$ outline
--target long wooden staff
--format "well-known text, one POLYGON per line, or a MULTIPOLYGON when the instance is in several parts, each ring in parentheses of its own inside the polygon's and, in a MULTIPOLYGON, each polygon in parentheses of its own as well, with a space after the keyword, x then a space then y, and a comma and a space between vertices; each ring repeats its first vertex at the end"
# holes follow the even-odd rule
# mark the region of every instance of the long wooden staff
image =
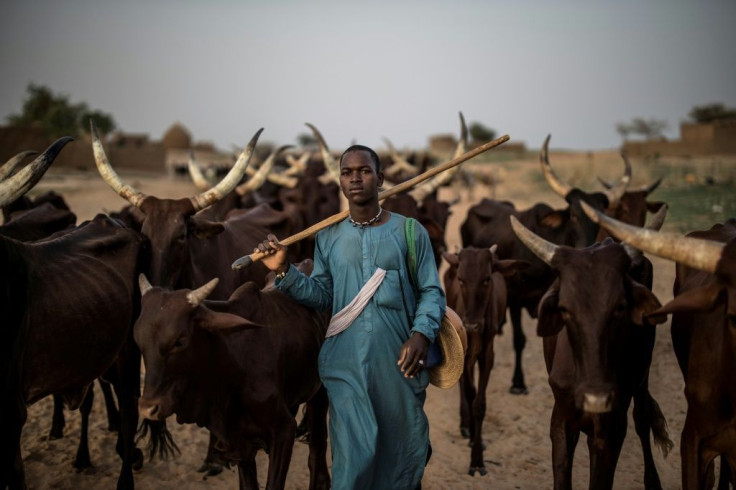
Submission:
MULTIPOLYGON (((450 161, 434 167, 379 194, 380 201, 409 189, 426 180, 440 173, 450 169, 476 156, 502 144, 509 140, 509 135, 504 135, 494 140, 484 144, 450 161)), ((349 216, 349 210, 344 210, 313 225, 298 233, 279 241, 282 245, 287 246, 314 235, 319 231, 343 220, 349 216)), ((264 258, 267 254, 260 252, 254 252, 236 260, 231 266, 233 270, 238 270, 246 267, 264 258)))

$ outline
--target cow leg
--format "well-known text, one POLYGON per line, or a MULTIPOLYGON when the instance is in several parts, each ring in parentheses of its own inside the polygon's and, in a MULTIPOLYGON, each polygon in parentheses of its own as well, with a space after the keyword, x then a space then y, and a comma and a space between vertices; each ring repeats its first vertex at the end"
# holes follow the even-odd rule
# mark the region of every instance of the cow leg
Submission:
POLYGON ((472 407, 473 417, 473 424, 474 430, 471 445, 471 461, 469 471, 469 475, 474 476, 475 472, 479 472, 482 476, 488 474, 484 464, 484 451, 485 447, 482 438, 482 428, 483 422, 486 412, 486 389, 489 381, 490 373, 494 363, 493 339, 492 337, 486 349, 486 353, 478 358, 479 374, 478 386, 472 407))
POLYGON ((550 437, 552 444, 552 461, 554 480, 554 490, 572 490, 572 468, 575 450, 579 437, 579 431, 570 428, 562 409, 555 403, 551 417, 550 428, 550 437))
POLYGON ((308 432, 310 434, 309 441, 309 456, 308 463, 310 471, 310 490, 314 490, 329 489, 331 483, 326 459, 327 445, 327 415, 329 403, 326 390, 323 385, 307 404, 308 409, 306 412, 308 432))
POLYGON ((220 463, 221 459, 218 453, 217 446, 217 439, 215 435, 210 432, 207 453, 205 459, 202 464, 197 470, 199 472, 206 472, 206 476, 214 476, 220 474, 223 470, 223 465, 220 463))
POLYGON ((661 483, 654 460, 650 440, 650 430, 653 434, 655 442, 659 445, 665 455, 672 447, 672 443, 667 435, 665 419, 657 403, 648 391, 648 383, 645 383, 634 396, 633 418, 636 432, 638 436, 642 447, 644 462, 644 480, 646 489, 661 489, 661 483))
POLYGON ((8 488, 12 490, 19 489, 26 490, 25 475, 20 445, 21 433, 27 417, 27 411, 25 406, 19 404, 10 396, 4 396, 0 404, 0 489, 8 488))
POLYGON ((700 457, 701 458, 699 445, 701 441, 694 424, 692 418, 688 412, 681 436, 681 443, 680 447, 681 451, 682 485, 683 490, 691 490, 704 488, 706 477, 705 471, 701 473, 700 457))
POLYGON ((251 448, 241 457, 241 461, 238 464, 239 486, 239 490, 260 490, 257 475, 257 470, 255 458, 256 454, 256 450, 251 448))
POLYGON ((718 490, 729 490, 729 484, 732 483, 736 488, 736 479, 732 477, 731 468, 730 464, 726 455, 721 455, 720 460, 720 473, 719 477, 718 490))
POLYGON ((296 429, 296 422, 290 412, 286 407, 280 407, 276 409, 283 413, 279 413, 275 414, 275 420, 274 429, 271 434, 272 442, 269 457, 268 478, 266 488, 271 489, 283 489, 292 454, 296 429))
POLYGON ((98 379, 101 390, 102 390, 106 408, 108 423, 108 431, 113 432, 118 432, 120 429, 120 415, 111 388, 110 383, 102 379, 98 379))
POLYGON ((309 404, 304 404, 302 411, 302 419, 297 428, 295 436, 298 441, 301 442, 309 443, 309 436, 308 421, 310 416, 308 413, 309 408, 309 404))
POLYGON ((73 466, 79 471, 92 467, 89 451, 88 439, 89 421, 89 416, 92 409, 94 398, 94 387, 92 383, 88 389, 82 404, 79 409, 81 420, 80 441, 73 466))
POLYGON ((134 489, 133 465, 142 466, 142 452, 135 447, 135 437, 138 421, 138 400, 140 389, 140 352, 133 341, 131 332, 116 361, 117 382, 114 386, 119 405, 120 417, 120 430, 118 434, 117 450, 122 459, 122 463, 117 485, 117 490, 134 489))
POLYGON ((521 313, 521 306, 513 305, 509 307, 509 312, 511 319, 513 331, 513 341, 515 353, 515 366, 512 381, 512 385, 509 391, 512 394, 528 394, 528 390, 525 384, 524 376, 522 368, 522 355, 526 342, 526 338, 522 328, 521 313))
POLYGON ((475 397, 476 390, 473 383, 474 379, 474 367, 476 360, 473 358, 466 358, 464 370, 460 380, 460 431, 463 438, 471 438, 472 430, 471 404, 475 397))
POLYGON ((590 478, 589 489, 594 490, 603 490, 612 489, 617 462, 621 451, 627 430, 627 416, 626 411, 619 413, 612 413, 596 416, 602 418, 597 423, 605 424, 610 423, 606 428, 602 439, 598 439, 591 435, 588 436, 588 443, 590 459, 590 478))
POLYGON ((53 395, 53 411, 52 424, 48 438, 52 440, 63 438, 63 431, 65 424, 64 407, 62 397, 57 394, 53 395))

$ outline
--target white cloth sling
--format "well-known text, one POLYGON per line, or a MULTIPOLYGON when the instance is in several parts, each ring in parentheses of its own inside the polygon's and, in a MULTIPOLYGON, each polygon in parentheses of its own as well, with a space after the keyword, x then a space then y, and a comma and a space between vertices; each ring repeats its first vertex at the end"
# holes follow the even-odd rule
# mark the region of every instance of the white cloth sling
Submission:
POLYGON ((385 270, 378 267, 372 276, 361 289, 353 300, 331 318, 326 334, 326 338, 339 334, 350 326, 367 305, 371 298, 382 282, 386 274, 385 270))

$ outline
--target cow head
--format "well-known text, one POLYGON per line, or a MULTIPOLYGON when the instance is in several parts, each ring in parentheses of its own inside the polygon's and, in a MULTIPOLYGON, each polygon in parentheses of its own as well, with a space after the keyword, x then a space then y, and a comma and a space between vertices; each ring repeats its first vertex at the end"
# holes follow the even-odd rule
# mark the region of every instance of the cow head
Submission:
POLYGON ((581 201, 597 209, 603 211, 609 208, 617 208, 626 190, 631 178, 631 165, 626 155, 622 154, 625 166, 624 174, 617 185, 603 192, 595 192, 591 193, 575 188, 560 178, 554 171, 549 161, 548 154, 548 146, 551 135, 548 135, 543 144, 540 153, 540 163, 543 174, 550 188, 567 201, 570 206, 571 224, 575 229, 576 237, 575 247, 580 248, 594 243, 599 229, 597 224, 590 220, 581 208, 581 201))
POLYGON ((496 304, 496 295, 503 294, 505 303, 505 285, 499 275, 507 277, 528 266, 527 262, 515 260, 499 260, 495 253, 497 246, 495 245, 490 248, 465 247, 456 254, 447 252, 442 254, 452 269, 445 277, 451 277, 459 287, 458 312, 462 318, 463 324, 468 332, 478 332, 490 324, 495 328, 495 322, 487 315, 496 304), (498 292, 495 286, 500 286, 503 290, 498 292), (493 279, 496 272, 497 280, 493 279))
POLYGON ((94 126, 92 124, 93 149, 98 170, 105 182, 122 197, 138 208, 145 215, 140 230, 151 242, 151 276, 154 284, 164 287, 174 287, 178 282, 188 254, 188 241, 195 232, 211 233, 217 229, 209 225, 204 232, 201 224, 192 219, 194 214, 221 199, 235 188, 242 178, 249 162, 262 129, 255 134, 230 171, 216 186, 191 198, 175 199, 160 199, 154 196, 149 196, 124 183, 110 165, 94 126))
MULTIPOLYGON (((624 247, 610 239, 583 249, 555 245, 535 235, 512 217, 512 227, 523 243, 552 268, 557 277, 540 302, 537 334, 544 337, 557 335, 564 326, 571 347, 578 382, 575 396, 576 406, 588 412, 599 413, 611 410, 615 395, 616 374, 610 360, 627 347, 621 339, 626 329, 637 328, 663 322, 665 317, 646 317, 660 307, 660 303, 651 291, 628 276, 631 260, 624 247)), ((555 377, 552 371, 549 381, 554 384, 555 377)))
POLYGON ((139 401, 139 412, 147 419, 162 420, 181 409, 180 402, 192 385, 206 388, 212 363, 213 336, 225 334, 261 326, 236 315, 212 311, 203 302, 217 285, 217 278, 195 290, 171 290, 151 286, 145 275, 141 274, 139 280, 142 297, 140 315, 134 327, 134 338, 141 351, 146 370, 143 395, 139 401))

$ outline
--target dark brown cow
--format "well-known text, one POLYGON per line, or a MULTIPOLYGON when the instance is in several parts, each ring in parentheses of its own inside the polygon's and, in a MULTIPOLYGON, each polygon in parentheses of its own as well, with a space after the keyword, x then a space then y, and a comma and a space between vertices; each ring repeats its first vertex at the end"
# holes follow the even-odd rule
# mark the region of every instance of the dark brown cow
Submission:
POLYGON ((213 188, 192 198, 174 199, 164 199, 144 194, 125 184, 110 166, 96 132, 93 127, 93 145, 97 166, 104 181, 145 215, 140 232, 150 240, 152 256, 149 272, 153 284, 168 288, 181 287, 190 287, 214 276, 224 277, 213 294, 215 299, 226 299, 239 285, 253 279, 263 286, 268 269, 260 263, 234 274, 230 268, 231 258, 253 250, 262 234, 269 231, 244 219, 239 219, 217 222, 198 219, 194 214, 209 206, 233 190, 240 180, 262 130, 257 132, 241 155, 238 161, 225 178, 213 188))
POLYGON ((687 413, 681 437, 682 487, 687 490, 712 488, 714 480, 714 460, 721 455, 720 489, 736 484, 736 385, 733 378, 736 368, 736 219, 731 219, 708 230, 692 232, 685 237, 670 233, 659 233, 638 229, 597 214, 602 226, 618 238, 642 250, 677 262, 674 289, 674 299, 654 313, 659 314, 672 314, 671 335, 676 356, 685 381, 685 395, 688 405, 687 413))
POLYGON ((504 277, 526 267, 529 263, 512 260, 499 260, 495 254, 495 246, 489 249, 465 248, 456 254, 444 253, 443 256, 450 265, 443 278, 447 295, 447 305, 456 311, 462 320, 468 336, 468 347, 465 359, 464 370, 460 383, 460 427, 463 436, 471 439, 471 459, 468 473, 472 476, 478 471, 482 476, 487 473, 483 460, 484 446, 482 439, 482 426, 486 411, 486 390, 494 360, 494 339, 499 327, 505 322, 505 316, 507 292, 504 277), (479 370, 477 387, 474 382, 476 363, 479 370))
POLYGON ((317 357, 325 334, 328 317, 302 306, 276 289, 261 290, 252 282, 241 286, 228 301, 206 301, 217 279, 196 290, 169 290, 152 287, 141 277, 142 311, 135 327, 135 338, 142 351, 146 369, 144 393, 139 402, 140 412, 147 418, 162 420, 175 413, 180 423, 196 423, 209 429, 217 438, 225 457, 238 462, 240 489, 258 489, 255 456, 258 449, 264 449, 269 453, 268 489, 283 489, 294 443, 296 424, 294 416, 300 403, 312 401, 320 405, 312 411, 309 464, 311 473, 310 488, 330 488, 326 462, 326 393, 321 386, 317 370, 317 357))
POLYGON ((0 402, 0 488, 25 488, 23 467, 20 450, 20 437, 28 406, 51 394, 63 394, 69 406, 75 408, 79 406, 89 385, 115 363, 121 380, 116 389, 120 405, 122 429, 118 437, 123 459, 117 488, 133 488, 134 437, 138 418, 136 403, 139 387, 140 354, 132 340, 132 327, 139 305, 136 277, 141 270, 144 239, 137 233, 122 226, 102 214, 94 219, 60 236, 31 243, 23 243, 0 236, 0 292, 4 320, 0 329, 0 375, 4 395, 0 402))
POLYGON ((497 243, 499 258, 524 260, 530 263, 530 267, 507 279, 508 291, 508 310, 513 330, 515 365, 510 392, 516 394, 527 394, 527 390, 522 367, 522 355, 526 340, 521 321, 522 308, 527 310, 531 318, 536 318, 538 302, 553 280, 553 273, 546 264, 528 250, 517 238, 510 226, 509 217, 514 216, 526 227, 546 240, 556 244, 581 248, 593 244, 600 228, 583 213, 580 202, 584 202, 600 210, 608 209, 610 202, 619 200, 625 189, 631 171, 629 166, 620 185, 604 194, 598 192, 590 193, 574 188, 560 179, 554 172, 549 162, 548 155, 549 135, 545 140, 540 153, 540 164, 549 186, 565 198, 570 205, 563 209, 554 209, 541 202, 526 210, 518 211, 511 202, 484 199, 478 204, 470 208, 460 230, 463 246, 488 247, 497 243))
POLYGON ((648 393, 648 374, 655 337, 655 323, 666 321, 663 316, 647 316, 659 307, 660 303, 650 290, 629 275, 632 260, 623 246, 610 239, 583 249, 555 245, 538 237, 512 217, 512 227, 522 241, 553 269, 556 277, 540 303, 537 333, 543 337, 545 361, 555 402, 551 418, 550 431, 555 489, 571 489, 573 455, 581 431, 587 434, 590 457, 590 489, 611 489, 613 485, 616 465, 627 430, 627 414, 631 399, 635 399, 634 420, 644 454, 646 489, 660 489, 661 485, 652 456, 649 436, 652 431, 655 441, 666 454, 671 444, 666 433, 664 418, 656 402, 648 393))

